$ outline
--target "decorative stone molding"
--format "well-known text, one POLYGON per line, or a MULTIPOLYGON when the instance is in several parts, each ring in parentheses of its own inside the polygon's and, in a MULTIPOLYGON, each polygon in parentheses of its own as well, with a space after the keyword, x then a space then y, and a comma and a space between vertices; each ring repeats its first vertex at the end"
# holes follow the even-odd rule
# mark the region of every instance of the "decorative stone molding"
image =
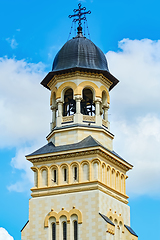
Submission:
POLYGON ((52 208, 51 211, 52 212, 49 212, 45 218, 44 225, 44 227, 48 227, 48 222, 49 218, 54 217, 55 217, 57 225, 58 223, 59 225, 59 220, 61 216, 66 216, 67 220, 67 223, 70 223, 70 217, 73 215, 77 215, 78 219, 78 223, 81 224, 82 224, 82 214, 80 210, 76 209, 75 208, 73 205, 73 210, 72 208, 69 212, 65 210, 64 209, 63 207, 62 209, 59 213, 55 212, 52 208))
POLYGON ((57 89, 56 98, 57 99, 62 97, 62 92, 67 88, 72 88, 73 90, 73 94, 74 92, 77 87, 77 85, 73 82, 66 82, 64 83, 57 89))
POLYGON ((113 235, 115 234, 115 230, 114 229, 115 227, 110 224, 107 223, 107 232, 113 235))
POLYGON ((108 89, 112 84, 112 82, 102 74, 96 73, 87 72, 75 71, 76 72, 62 74, 56 75, 53 77, 47 85, 51 90, 55 85, 57 81, 63 81, 67 80, 67 81, 72 79, 79 78, 79 77, 82 78, 87 79, 85 78, 95 79, 103 82, 107 87, 108 89))
POLYGON ((93 116, 83 115, 83 121, 90 122, 95 122, 95 116, 93 116))
MULTIPOLYGON (((112 195, 117 198, 121 201, 121 198, 127 197, 125 193, 125 176, 123 172, 121 172, 98 158, 94 158, 90 160, 90 161, 86 159, 81 161, 81 162, 74 160, 73 162, 69 163, 66 162, 59 165, 57 164, 51 164, 51 166, 46 166, 44 165, 39 168, 35 167, 31 167, 33 171, 37 171, 38 177, 38 182, 40 182, 41 175, 41 171, 42 169, 46 169, 47 170, 48 180, 48 185, 46 186, 45 187, 39 184, 33 188, 31 189, 34 193, 38 191, 46 190, 47 189, 52 192, 53 191, 57 192, 57 188, 61 188, 65 191, 63 188, 65 186, 67 187, 67 191, 72 185, 73 187, 73 191, 74 191, 77 185, 85 185, 89 183, 91 184, 96 182, 100 183, 98 189, 102 191, 108 189, 107 192, 110 195, 112 191, 112 195), (50 184, 51 180, 51 173, 52 169, 56 169, 57 171, 56 175, 57 179, 56 184, 50 184), (73 168, 74 166, 78 167, 78 177, 77 181, 73 181, 72 176, 73 178, 73 168), (87 180, 83 178, 83 167, 86 163, 88 166, 88 178, 87 180), (63 179, 62 174, 62 170, 63 168, 67 168, 67 180, 64 184, 64 182, 60 180, 63 179), (97 177, 95 180, 94 173, 95 169, 94 168, 94 164, 96 163, 98 164, 97 173, 97 177), (115 177, 115 182, 114 187, 111 183, 111 182, 107 180, 112 178, 110 177, 115 177), (105 177, 102 182, 102 171, 105 177), (107 171, 109 167, 110 171, 107 171), (106 172, 103 172, 104 168, 106 172)), ((46 194, 45 192, 42 193, 46 194)))
POLYGON ((122 228, 122 233, 124 233, 124 221, 120 213, 119 216, 117 215, 116 210, 113 214, 111 210, 111 208, 107 214, 107 216, 114 224, 114 221, 117 221, 117 227, 121 226, 122 228))
POLYGON ((31 196, 34 197, 32 198, 37 197, 47 196, 56 195, 70 193, 74 193, 78 192, 94 190, 99 190, 104 193, 109 195, 114 198, 126 204, 128 204, 128 196, 121 193, 109 187, 98 181, 87 181, 87 182, 65 185, 49 187, 50 188, 39 188, 41 189, 34 188, 30 189, 32 190, 31 196))
POLYGON ((133 167, 128 167, 122 163, 110 156, 101 149, 96 149, 94 150, 82 151, 78 151, 73 153, 61 154, 56 153, 56 155, 52 156, 36 157, 32 156, 35 158, 29 158, 28 160, 34 164, 35 163, 50 161, 57 160, 65 159, 70 158, 75 158, 80 156, 84 156, 98 154, 103 157, 108 161, 123 169, 125 171, 127 171, 133 167))
POLYGON ((71 115, 73 116, 66 116, 62 117, 62 123, 71 122, 73 122, 74 119, 72 118, 75 116, 71 115))

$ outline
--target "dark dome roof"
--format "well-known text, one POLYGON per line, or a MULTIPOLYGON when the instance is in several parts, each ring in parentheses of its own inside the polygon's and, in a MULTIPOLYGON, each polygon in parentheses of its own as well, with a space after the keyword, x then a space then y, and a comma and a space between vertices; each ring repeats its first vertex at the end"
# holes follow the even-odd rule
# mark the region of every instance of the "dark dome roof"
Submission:
POLYGON ((57 54, 54 60, 52 70, 53 72, 67 69, 80 68, 94 69, 106 71, 109 71, 106 58, 104 54, 93 42, 86 38, 82 36, 80 37, 76 37, 66 42, 64 45, 57 54))
POLYGON ((106 58, 103 52, 91 41, 83 36, 80 28, 78 29, 79 31, 77 37, 74 38, 66 42, 64 45, 57 54, 53 62, 53 64, 52 71, 48 73, 41 83, 46 88, 50 89, 48 85, 52 78, 56 75, 68 73, 78 71, 97 73, 103 74, 108 80, 112 83, 109 89, 110 90, 120 81, 116 78, 109 72, 106 58))

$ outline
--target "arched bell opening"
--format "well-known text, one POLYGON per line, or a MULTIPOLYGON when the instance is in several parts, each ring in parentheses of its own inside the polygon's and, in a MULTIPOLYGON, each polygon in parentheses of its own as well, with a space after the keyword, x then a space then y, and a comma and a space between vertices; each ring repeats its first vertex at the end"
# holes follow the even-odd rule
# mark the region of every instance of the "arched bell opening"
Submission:
POLYGON ((94 116, 95 114, 95 103, 93 101, 93 95, 92 91, 88 88, 84 88, 83 91, 83 99, 81 101, 81 113, 84 115, 94 116))
POLYGON ((73 98, 73 90, 70 88, 68 89, 64 92, 64 97, 63 112, 63 116, 70 116, 76 113, 76 103, 74 99, 73 98))

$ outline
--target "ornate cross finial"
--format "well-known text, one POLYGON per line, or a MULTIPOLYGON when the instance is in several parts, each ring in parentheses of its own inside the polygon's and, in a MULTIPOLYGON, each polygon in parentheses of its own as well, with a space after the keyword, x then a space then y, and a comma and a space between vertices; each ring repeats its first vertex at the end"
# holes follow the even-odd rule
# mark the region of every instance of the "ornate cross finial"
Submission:
POLYGON ((86 7, 81 8, 81 3, 79 3, 78 6, 79 8, 78 9, 74 9, 73 12, 76 14, 70 15, 69 14, 69 18, 70 18, 74 17, 73 21, 75 22, 79 21, 78 24, 79 25, 77 29, 78 29, 78 34, 82 33, 82 26, 81 28, 82 22, 80 21, 85 20, 86 20, 86 19, 85 15, 87 14, 91 14, 91 11, 90 10, 85 12, 86 9, 86 7), (84 12, 82 12, 83 10, 84 12), (77 17, 79 18, 76 18, 77 17))

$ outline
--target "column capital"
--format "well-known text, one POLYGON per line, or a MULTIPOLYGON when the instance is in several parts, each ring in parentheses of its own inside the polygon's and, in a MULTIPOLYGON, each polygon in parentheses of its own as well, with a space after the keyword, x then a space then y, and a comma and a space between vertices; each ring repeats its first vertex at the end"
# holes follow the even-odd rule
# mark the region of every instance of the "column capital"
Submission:
POLYGON ((62 99, 58 99, 56 100, 57 104, 61 104, 59 103, 63 104, 63 103, 62 99))
POLYGON ((81 95, 75 95, 74 98, 74 100, 79 101, 81 101, 83 99, 81 95))
POLYGON ((101 103, 102 102, 101 98, 97 97, 96 96, 94 102, 96 103, 97 102, 101 103))
POLYGON ((109 107, 110 107, 108 103, 104 105, 101 107, 104 109, 109 109, 109 107))

